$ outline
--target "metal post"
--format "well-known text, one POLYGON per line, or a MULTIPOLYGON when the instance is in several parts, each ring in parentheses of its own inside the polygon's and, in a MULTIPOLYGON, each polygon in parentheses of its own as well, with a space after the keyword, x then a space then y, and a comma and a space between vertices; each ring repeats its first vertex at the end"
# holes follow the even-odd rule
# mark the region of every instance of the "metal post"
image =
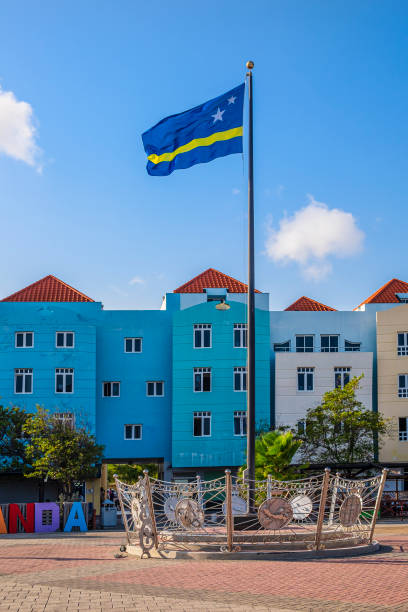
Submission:
POLYGON ((253 168, 253 99, 252 70, 255 64, 248 60, 247 65, 249 112, 248 135, 248 303, 247 364, 247 467, 248 489, 248 514, 255 513, 255 492, 254 488, 255 472, 255 330, 254 261, 254 191, 253 168))
POLYGON ((226 515, 227 537, 227 544, 228 552, 232 552, 233 546, 233 530, 234 528, 232 512, 232 491, 231 474, 231 470, 225 470, 226 488, 226 515))
POLYGON ((323 480, 320 501, 318 519, 316 528, 315 547, 316 551, 320 549, 323 524, 328 490, 330 474, 330 468, 325 468, 323 480))
POLYGON ((269 474, 267 476, 267 499, 269 499, 271 498, 272 490, 272 476, 273 475, 269 474))
POLYGON ((157 530, 154 511, 154 507, 153 503, 151 490, 150 481, 148 474, 148 470, 144 470, 143 472, 145 475, 145 480, 144 478, 145 485, 150 516, 152 529, 152 533, 154 541, 154 545, 157 550, 158 547, 158 539, 157 530))
POLYGON ((124 525, 128 542, 130 544, 132 543, 131 542, 129 530, 126 513, 125 512, 122 497, 122 493, 121 488, 119 484, 119 481, 116 474, 114 474, 114 477, 116 489, 118 496, 120 506, 124 525))
POLYGON ((331 502, 329 514, 329 519, 328 524, 331 525, 333 524, 334 514, 336 501, 337 497, 339 481, 340 474, 337 472, 335 477, 335 481, 333 489, 331 502))
POLYGON ((388 473, 388 469, 384 468, 382 472, 380 483, 378 491, 371 524, 369 543, 371 544, 373 540, 375 527, 379 510, 384 489, 388 473))

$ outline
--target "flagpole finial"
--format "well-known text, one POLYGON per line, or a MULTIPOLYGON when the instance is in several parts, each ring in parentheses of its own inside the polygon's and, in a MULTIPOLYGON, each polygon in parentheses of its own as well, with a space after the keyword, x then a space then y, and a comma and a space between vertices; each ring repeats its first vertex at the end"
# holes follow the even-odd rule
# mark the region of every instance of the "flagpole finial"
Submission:
POLYGON ((248 61, 246 64, 246 68, 250 70, 252 70, 254 67, 254 62, 252 61, 248 61))

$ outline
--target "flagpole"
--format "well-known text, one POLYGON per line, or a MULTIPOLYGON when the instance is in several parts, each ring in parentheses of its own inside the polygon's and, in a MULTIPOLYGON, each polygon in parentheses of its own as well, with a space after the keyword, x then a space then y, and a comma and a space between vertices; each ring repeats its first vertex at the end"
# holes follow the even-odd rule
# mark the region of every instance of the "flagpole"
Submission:
POLYGON ((247 360, 247 477, 249 482, 248 491, 248 514, 255 513, 255 493, 253 483, 255 476, 255 313, 254 278, 255 274, 254 261, 254 191, 253 168, 253 97, 252 70, 255 64, 248 60, 247 65, 249 112, 248 137, 248 309, 247 360))

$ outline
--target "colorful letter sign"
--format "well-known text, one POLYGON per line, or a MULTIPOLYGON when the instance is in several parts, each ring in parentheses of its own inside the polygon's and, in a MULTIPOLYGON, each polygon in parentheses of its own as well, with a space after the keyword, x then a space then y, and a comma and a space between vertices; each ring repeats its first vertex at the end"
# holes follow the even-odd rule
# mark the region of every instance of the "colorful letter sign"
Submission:
POLYGON ((35 531, 44 533, 47 532, 54 532, 59 529, 60 521, 60 513, 58 504, 54 502, 48 502, 44 503, 35 503, 35 531))
POLYGON ((72 507, 64 528, 64 532, 68 532, 72 531, 72 527, 77 526, 79 527, 81 532, 87 531, 87 527, 81 503, 79 502, 73 502, 72 507))
POLYGON ((9 533, 17 533, 17 518, 19 518, 25 532, 30 533, 34 532, 34 513, 35 503, 26 503, 26 519, 23 515, 18 504, 12 502, 9 506, 9 533))

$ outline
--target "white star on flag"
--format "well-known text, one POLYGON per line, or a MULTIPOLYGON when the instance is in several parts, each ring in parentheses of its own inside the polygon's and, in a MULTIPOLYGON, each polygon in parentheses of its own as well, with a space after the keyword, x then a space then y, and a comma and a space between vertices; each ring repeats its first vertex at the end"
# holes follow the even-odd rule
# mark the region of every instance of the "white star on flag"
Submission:
POLYGON ((231 96, 228 100, 228 104, 231 105, 229 104, 234 104, 236 99, 236 97, 235 96, 231 96))
POLYGON ((214 118, 213 124, 214 123, 217 121, 222 121, 223 119, 222 115, 224 114, 225 110, 221 111, 219 107, 218 108, 217 113, 212 115, 214 118))

